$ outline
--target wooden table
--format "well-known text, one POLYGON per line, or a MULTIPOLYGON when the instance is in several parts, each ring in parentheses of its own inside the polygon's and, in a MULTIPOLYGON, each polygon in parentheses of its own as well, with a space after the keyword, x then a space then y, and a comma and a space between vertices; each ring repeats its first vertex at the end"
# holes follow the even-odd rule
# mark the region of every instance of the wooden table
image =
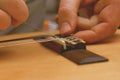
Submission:
MULTIPOLYGON (((88 45, 88 50, 89 50, 103 56, 108 58, 109 60, 109 62, 97 63, 93 64, 81 65, 77 65, 74 63, 65 58, 58 54, 47 49, 38 43, 32 44, 22 45, 10 47, 2 48, 0 48, 0 80, 120 80, 120 31, 119 29, 113 37, 98 44, 88 45)), ((18 35, 14 35, 11 37, 22 37, 26 35, 33 35, 33 34, 37 35, 42 33, 30 33, 32 34, 28 34, 22 35, 24 34, 18 35)), ((0 39, 10 38, 11 36, 7 37, 1 37, 0 39)), ((30 41, 29 39, 28 41, 30 41)))

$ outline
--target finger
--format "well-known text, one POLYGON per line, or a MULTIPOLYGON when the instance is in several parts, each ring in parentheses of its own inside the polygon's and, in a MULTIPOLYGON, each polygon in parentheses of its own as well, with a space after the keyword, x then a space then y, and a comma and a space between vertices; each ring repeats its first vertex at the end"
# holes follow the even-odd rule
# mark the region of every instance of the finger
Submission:
POLYGON ((114 27, 108 23, 100 23, 100 24, 95 26, 93 29, 89 30, 81 31, 77 32, 74 36, 81 38, 87 42, 85 43, 94 43, 100 41, 113 35, 116 30, 116 28, 112 28, 114 27))
POLYGON ((60 30, 61 34, 65 35, 69 35, 69 34, 73 33, 76 27, 78 18, 77 19, 77 14, 71 12, 71 11, 65 9, 63 10, 58 14, 60 14, 59 17, 59 22, 60 30))
POLYGON ((8 28, 11 24, 11 17, 5 12, 1 10, 0 11, 0 30, 4 30, 8 28))
POLYGON ((99 20, 98 15, 93 15, 90 19, 82 17, 79 16, 78 21, 78 29, 80 30, 84 30, 91 29, 91 28, 99 23, 99 20))
POLYGON ((17 26, 24 22, 25 22, 28 17, 28 10, 26 5, 24 1, 22 0, 11 0, 13 1, 9 0, 5 0, 5 1, 0 3, 0 8, 5 11, 9 14, 10 14, 10 15, 12 18, 12 24, 15 26, 17 26))
POLYGON ((91 5, 98 1, 99 0, 82 0, 81 5, 81 7, 85 7, 86 6, 91 5))
POLYGON ((60 28, 60 30, 61 34, 66 35, 73 33, 76 27, 77 23, 77 16, 78 18, 77 14, 80 3, 81 0, 61 0, 60 7, 58 15, 59 20, 58 18, 59 21, 58 21, 60 28))
POLYGON ((99 14, 104 8, 110 4, 110 0, 99 0, 96 4, 94 9, 95 13, 99 14))
POLYGON ((60 9, 63 8, 71 9, 73 12, 78 12, 79 6, 80 8, 80 2, 83 0, 61 0, 60 5, 60 9))
POLYGON ((120 25, 120 13, 119 15, 120 11, 119 8, 120 10, 120 4, 119 6, 120 2, 120 0, 118 4, 118 2, 114 4, 115 3, 112 3, 104 8, 99 14, 99 18, 101 22, 105 22, 109 23, 114 26, 117 27, 120 25))

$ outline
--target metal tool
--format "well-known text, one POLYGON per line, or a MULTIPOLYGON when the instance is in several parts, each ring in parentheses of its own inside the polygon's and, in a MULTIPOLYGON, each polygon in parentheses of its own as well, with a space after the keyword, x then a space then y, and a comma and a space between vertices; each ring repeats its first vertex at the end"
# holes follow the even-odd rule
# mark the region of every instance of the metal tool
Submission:
POLYGON ((55 40, 57 39, 52 37, 54 36, 52 35, 47 35, 49 34, 46 35, 45 33, 44 35, 34 36, 27 37, 21 38, 12 39, 4 40, 0 40, 0 49, 2 47, 6 47, 20 45, 27 44, 31 44, 41 42, 45 42, 55 40), (20 41, 26 40, 30 40, 28 39, 33 39, 33 41, 22 42, 20 41), (34 41, 34 39, 36 39, 37 37, 37 40, 34 41), (39 38, 40 39, 38 39, 38 38, 39 38))

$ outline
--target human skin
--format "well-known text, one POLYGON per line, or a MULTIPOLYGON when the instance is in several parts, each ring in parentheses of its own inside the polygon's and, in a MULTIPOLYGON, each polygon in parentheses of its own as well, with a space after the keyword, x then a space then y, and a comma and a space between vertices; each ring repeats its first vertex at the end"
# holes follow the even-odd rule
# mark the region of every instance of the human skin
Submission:
POLYGON ((56 19, 56 20, 60 27, 60 33, 63 35, 67 35, 74 34, 75 37, 77 37, 81 38, 87 42, 85 43, 94 43, 99 42, 107 38, 112 36, 116 31, 118 27, 120 24, 120 0, 61 0, 60 5, 59 11, 57 16, 56 19), (78 16, 78 11, 83 8, 85 9, 89 12, 86 13, 90 16, 89 17, 87 20, 91 20, 90 18, 95 15, 97 15, 96 19, 95 20, 97 19, 98 21, 93 25, 92 21, 83 21, 86 20, 86 19, 80 16, 78 16), (90 7, 92 7, 93 8, 91 12, 89 8, 90 7), (86 26, 90 24, 92 25, 90 26, 86 26))
POLYGON ((25 3, 25 0, 0 0, 0 30, 4 30, 8 28, 10 25, 17 26, 21 24, 26 21, 29 15, 29 12, 27 7, 25 3))

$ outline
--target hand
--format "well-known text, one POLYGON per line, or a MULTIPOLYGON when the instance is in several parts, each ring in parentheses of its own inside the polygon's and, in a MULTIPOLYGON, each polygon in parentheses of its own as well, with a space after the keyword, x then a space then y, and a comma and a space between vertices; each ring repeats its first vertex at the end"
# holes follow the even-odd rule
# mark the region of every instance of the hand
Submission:
POLYGON ((3 30, 9 27, 10 25, 17 26, 24 22, 25 22, 28 17, 28 9, 25 3, 25 0, 0 0, 0 30, 3 30))
POLYGON ((74 34, 74 36, 81 38, 87 42, 88 43, 94 43, 100 41, 109 37, 113 35, 117 29, 117 28, 120 24, 120 0, 61 0, 60 6, 57 18, 56 19, 60 27, 60 31, 62 35, 74 34), (80 16, 78 16, 78 11, 83 8, 86 9, 86 14, 87 14, 89 18, 87 19, 80 16))

